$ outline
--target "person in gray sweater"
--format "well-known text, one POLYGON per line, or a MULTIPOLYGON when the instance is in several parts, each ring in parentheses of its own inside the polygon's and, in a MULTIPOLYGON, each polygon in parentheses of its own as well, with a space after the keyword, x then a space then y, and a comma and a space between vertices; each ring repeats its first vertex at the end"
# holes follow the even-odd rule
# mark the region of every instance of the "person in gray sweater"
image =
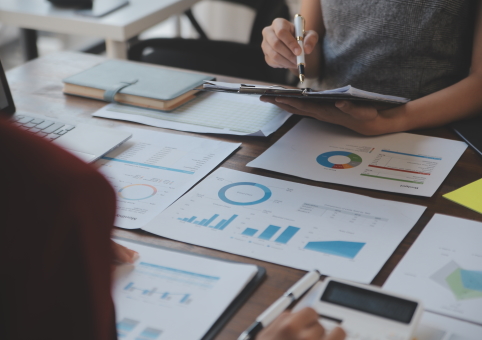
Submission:
MULTIPOLYGON (((405 1, 389 0, 301 0, 301 15, 306 19, 306 32, 304 43, 306 58, 306 77, 316 79, 319 90, 330 89, 350 85, 363 90, 409 98, 411 102, 394 108, 384 109, 340 100, 332 104, 321 104, 314 101, 289 98, 262 97, 263 101, 270 102, 292 113, 315 118, 319 120, 341 125, 365 135, 376 135, 444 125, 453 121, 475 116, 482 111, 482 0, 409 0, 405 1)), ((276 68, 286 68, 297 74, 296 56, 302 52, 294 36, 294 25, 283 19, 275 19, 272 24, 264 29, 262 46, 267 64, 276 68)))

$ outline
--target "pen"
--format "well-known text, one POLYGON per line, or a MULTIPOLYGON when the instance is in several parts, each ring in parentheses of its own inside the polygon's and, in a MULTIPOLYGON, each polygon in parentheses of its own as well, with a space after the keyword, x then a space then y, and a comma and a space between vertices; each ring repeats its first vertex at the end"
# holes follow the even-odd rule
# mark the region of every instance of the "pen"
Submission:
POLYGON ((297 63, 299 74, 299 78, 301 83, 303 83, 305 79, 305 60, 304 45, 305 23, 304 18, 300 14, 296 14, 294 18, 295 33, 296 39, 301 49, 301 53, 297 57, 297 63))
POLYGON ((321 275, 316 269, 307 273, 267 309, 262 314, 258 316, 253 324, 238 337, 238 340, 249 340, 254 338, 262 329, 266 327, 275 319, 293 302, 299 298, 318 281, 321 275))

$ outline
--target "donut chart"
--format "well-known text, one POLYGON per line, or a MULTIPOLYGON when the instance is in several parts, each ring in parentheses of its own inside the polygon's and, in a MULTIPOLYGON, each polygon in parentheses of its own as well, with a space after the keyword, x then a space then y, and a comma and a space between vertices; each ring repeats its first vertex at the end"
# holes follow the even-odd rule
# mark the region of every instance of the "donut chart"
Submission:
POLYGON ((266 201, 270 198, 272 194, 271 190, 267 187, 263 185, 257 183, 249 182, 238 182, 231 184, 227 185, 220 189, 218 193, 219 198, 226 203, 234 205, 240 205, 244 206, 249 205, 255 205, 266 201), (242 202, 234 201, 226 197, 226 192, 230 189, 238 186, 248 186, 248 190, 252 187, 256 188, 261 189, 263 193, 263 197, 257 200, 249 202, 242 202))
POLYGON ((321 165, 328 168, 339 169, 347 169, 355 167, 362 163, 362 159, 359 155, 346 151, 333 151, 329 152, 326 152, 319 155, 315 160, 321 165), (343 164, 336 164, 329 161, 329 158, 333 156, 346 156, 351 160, 347 163, 343 164))
POLYGON ((126 200, 141 200, 149 198, 153 196, 157 193, 157 189, 153 186, 146 184, 132 184, 122 188, 118 191, 118 195, 122 198, 126 200))

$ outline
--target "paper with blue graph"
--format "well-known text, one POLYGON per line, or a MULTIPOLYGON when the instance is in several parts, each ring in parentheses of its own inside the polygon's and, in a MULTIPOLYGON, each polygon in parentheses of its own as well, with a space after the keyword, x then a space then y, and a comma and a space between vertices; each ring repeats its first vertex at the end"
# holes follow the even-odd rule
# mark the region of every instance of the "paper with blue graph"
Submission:
POLYGON ((371 281, 398 245, 417 221, 426 207, 376 199, 358 195, 299 184, 250 174, 220 167, 192 190, 155 218, 143 229, 165 237, 305 270, 318 269, 324 274, 367 283, 371 281))
POLYGON ((136 244, 131 242, 115 240, 119 243, 138 252, 141 257, 132 265, 128 264, 116 267, 113 291, 113 297, 115 304, 118 339, 125 340, 201 339, 231 303, 251 280, 258 271, 257 267, 253 265, 234 263, 136 244))
POLYGON ((96 164, 115 190, 117 201, 117 210, 115 226, 127 229, 141 228, 161 211, 165 209, 217 166, 228 156, 241 145, 236 143, 230 143, 209 139, 162 132, 122 127, 134 135, 131 139, 101 158, 96 164))
POLYGON ((482 223, 443 215, 435 215, 412 246, 408 252, 392 273, 384 286, 386 289, 416 297, 422 300, 426 310, 482 324, 482 223))

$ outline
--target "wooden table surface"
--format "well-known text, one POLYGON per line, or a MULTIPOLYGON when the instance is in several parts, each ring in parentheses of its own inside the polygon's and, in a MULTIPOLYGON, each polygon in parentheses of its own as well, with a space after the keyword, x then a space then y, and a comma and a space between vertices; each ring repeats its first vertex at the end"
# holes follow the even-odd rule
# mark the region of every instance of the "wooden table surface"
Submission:
MULTIPOLYGON (((213 135, 201 135, 203 137, 232 142, 242 142, 242 147, 223 162, 220 166, 269 177, 326 188, 359 194, 382 199, 411 203, 428 207, 420 219, 399 246, 372 282, 376 285, 382 285, 400 260, 435 213, 482 221, 482 215, 445 199, 442 195, 482 178, 482 158, 469 146, 433 197, 420 197, 313 181, 260 169, 246 167, 246 164, 258 156, 269 147, 298 122, 300 118, 293 116, 277 131, 269 137, 252 137, 213 135)), ((27 111, 51 117, 68 119, 74 122, 85 122, 106 126, 115 126, 119 124, 129 124, 141 128, 153 130, 163 130, 173 133, 191 135, 197 134, 156 128, 106 119, 90 117, 92 113, 106 104, 103 102, 64 95, 62 91, 62 79, 106 60, 98 56, 68 52, 63 52, 37 59, 7 72, 7 76, 18 111, 27 111)), ((175 249, 242 262, 255 264, 265 267, 267 271, 267 278, 218 335, 216 339, 223 340, 234 339, 265 309, 299 278, 303 275, 303 271, 245 257, 162 238, 142 231, 131 231, 116 229, 114 235, 175 249)), ((414 131, 417 134, 460 140, 458 136, 447 127, 414 131)), ((246 82, 244 80, 219 76, 218 81, 246 82)))

